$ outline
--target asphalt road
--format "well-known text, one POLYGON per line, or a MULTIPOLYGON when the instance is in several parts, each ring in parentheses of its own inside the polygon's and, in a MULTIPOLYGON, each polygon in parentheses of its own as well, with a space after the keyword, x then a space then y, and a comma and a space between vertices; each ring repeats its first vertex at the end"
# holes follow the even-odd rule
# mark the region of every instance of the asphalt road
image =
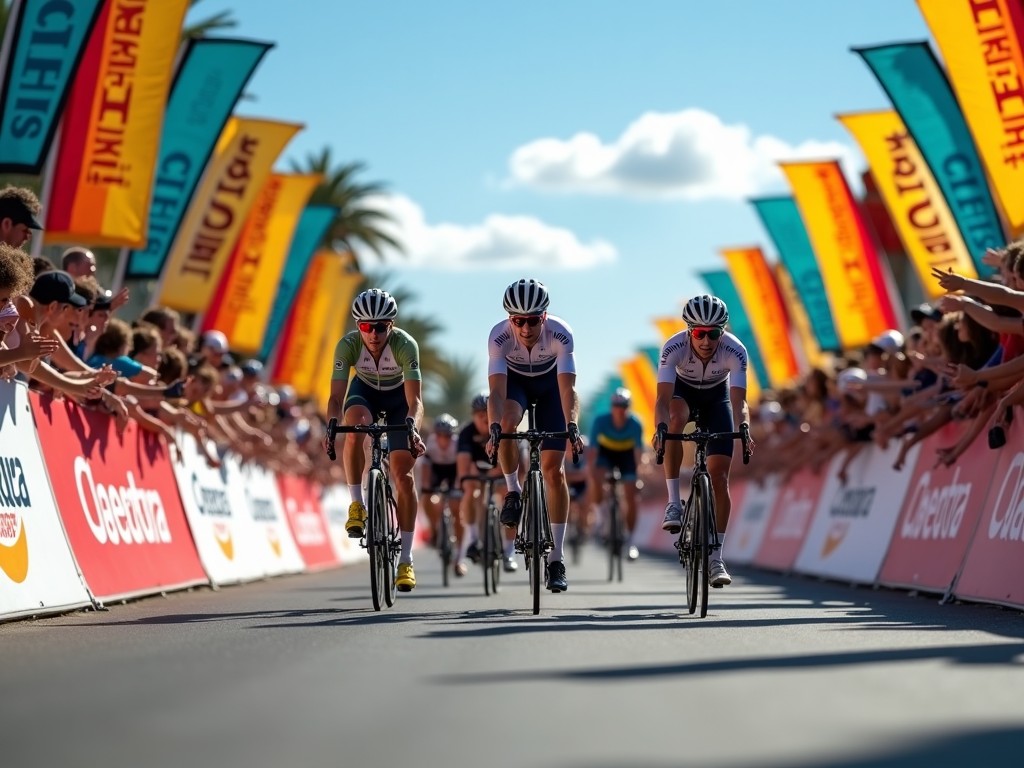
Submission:
POLYGON ((0 767, 67 766, 238 766, 555 767, 752 766, 757 767, 1024 766, 1024 613, 987 606, 939 605, 936 598, 753 571, 736 571, 733 587, 714 591, 707 619, 689 617, 682 607, 682 572, 676 563, 650 557, 629 566, 624 583, 607 583, 600 551, 588 549, 580 566, 569 568, 570 592, 555 596, 545 593, 540 616, 531 616, 525 575, 517 574, 497 597, 485 598, 478 569, 444 590, 432 551, 417 554, 418 589, 382 613, 372 612, 364 566, 213 590, 203 589, 114 606, 110 610, 0 625, 0 767))

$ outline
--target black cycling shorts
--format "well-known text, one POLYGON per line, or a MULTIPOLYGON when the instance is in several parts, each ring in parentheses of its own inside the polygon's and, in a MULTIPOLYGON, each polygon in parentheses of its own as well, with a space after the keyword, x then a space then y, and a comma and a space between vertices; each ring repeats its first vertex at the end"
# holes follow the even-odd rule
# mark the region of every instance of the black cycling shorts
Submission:
MULTIPOLYGON (((408 404, 403 386, 390 390, 378 390, 368 385, 359 378, 354 378, 349 385, 346 395, 343 411, 358 405, 366 407, 370 411, 371 417, 375 422, 380 412, 385 412, 385 424, 404 424, 408 415, 408 404)), ((388 431, 387 438, 389 451, 409 451, 409 436, 406 431, 396 432, 388 431)))
MULTIPOLYGON (((729 391, 728 380, 707 389, 699 389, 677 377, 673 393, 673 399, 684 399, 689 407, 689 420, 697 423, 698 427, 709 432, 735 432, 735 427, 729 391)), ((709 441, 707 455, 733 456, 734 439, 718 439, 709 441)))
MULTIPOLYGON (((567 427, 561 403, 561 397, 555 368, 547 373, 536 376, 525 376, 510 371, 507 375, 506 398, 518 402, 526 414, 531 399, 536 401, 536 418, 534 426, 537 430, 558 432, 565 431, 567 427)), ((548 439, 542 441, 541 450, 555 450, 565 452, 568 442, 564 439, 548 439)))

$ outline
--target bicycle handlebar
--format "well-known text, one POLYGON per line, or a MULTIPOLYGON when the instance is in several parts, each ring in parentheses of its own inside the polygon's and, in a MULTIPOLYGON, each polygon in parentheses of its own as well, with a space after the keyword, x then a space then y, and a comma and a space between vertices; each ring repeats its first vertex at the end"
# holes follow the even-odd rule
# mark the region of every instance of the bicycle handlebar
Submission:
POLYGON ((340 425, 336 417, 332 417, 329 421, 327 427, 327 454, 331 461, 336 461, 335 438, 337 434, 354 433, 361 433, 376 436, 389 432, 405 432, 408 434, 409 450, 413 450, 414 435, 416 431, 411 419, 404 424, 387 424, 383 425, 375 423, 364 425, 340 425))
POLYGON ((748 465, 751 455, 749 425, 745 423, 741 424, 741 429, 737 431, 712 433, 701 430, 690 433, 671 433, 667 431, 667 426, 663 423, 659 423, 657 432, 660 437, 661 446, 656 454, 656 463, 660 465, 664 462, 665 440, 676 440, 682 442, 702 442, 706 444, 712 440, 719 439, 742 440, 743 446, 743 463, 748 465))
POLYGON ((458 487, 464 491, 465 482, 478 482, 482 484, 490 481, 496 484, 507 482, 503 475, 493 475, 482 473, 475 475, 465 475, 458 479, 458 487))
MULTIPOLYGON (((535 430, 508 433, 492 430, 491 436, 495 441, 495 452, 490 458, 492 467, 497 464, 497 445, 502 440, 525 440, 531 443, 546 439, 569 440, 573 435, 569 430, 556 432, 535 430)), ((574 467, 579 465, 579 453, 573 443, 572 451, 574 467)))

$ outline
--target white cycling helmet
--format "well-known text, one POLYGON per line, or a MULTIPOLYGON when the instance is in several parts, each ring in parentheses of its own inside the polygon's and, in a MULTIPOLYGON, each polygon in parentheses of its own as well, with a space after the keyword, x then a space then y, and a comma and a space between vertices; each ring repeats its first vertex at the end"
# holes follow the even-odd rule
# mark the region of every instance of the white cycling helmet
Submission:
POLYGON ((481 391, 472 398, 471 405, 471 410, 475 412, 482 411, 486 412, 488 407, 489 391, 481 391))
POLYGON ((611 405, 616 406, 624 406, 628 408, 631 402, 631 391, 623 387, 619 387, 613 392, 611 399, 611 405))
POLYGON ((512 315, 538 315, 547 310, 549 303, 549 296, 546 287, 540 282, 533 279, 521 279, 507 286, 504 296, 503 305, 506 312, 512 315))
POLYGON ((384 320, 394 320, 398 312, 396 300, 387 292, 381 289, 373 288, 361 292, 354 300, 352 306, 352 314, 356 322, 384 320))
POLYGON ((729 321, 729 315, 727 307, 721 299, 707 294, 692 297, 686 304, 682 312, 682 318, 690 327, 708 327, 723 326, 729 321))

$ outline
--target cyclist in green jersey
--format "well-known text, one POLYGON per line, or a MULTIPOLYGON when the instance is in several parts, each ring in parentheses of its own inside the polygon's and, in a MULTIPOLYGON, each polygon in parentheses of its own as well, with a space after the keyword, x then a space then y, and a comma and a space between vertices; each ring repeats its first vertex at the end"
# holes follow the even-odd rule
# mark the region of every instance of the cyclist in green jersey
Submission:
MULTIPOLYGON (((397 301, 386 291, 374 288, 361 292, 352 303, 352 314, 359 328, 343 336, 336 345, 327 418, 338 418, 343 425, 366 425, 374 422, 380 413, 384 411, 386 424, 406 423, 411 430, 412 452, 405 431, 388 435, 390 474, 395 485, 397 510, 402 548, 395 584, 399 591, 410 591, 416 586, 412 550, 418 502, 413 473, 415 459, 424 453, 425 447, 418 433, 423 414, 418 343, 407 333, 393 325, 398 312, 397 301), (350 386, 349 377, 354 368, 355 375, 350 386)), ((363 537, 367 517, 362 492, 362 482, 366 459, 364 449, 365 434, 348 433, 342 450, 343 466, 352 499, 345 528, 350 538, 363 537)))

